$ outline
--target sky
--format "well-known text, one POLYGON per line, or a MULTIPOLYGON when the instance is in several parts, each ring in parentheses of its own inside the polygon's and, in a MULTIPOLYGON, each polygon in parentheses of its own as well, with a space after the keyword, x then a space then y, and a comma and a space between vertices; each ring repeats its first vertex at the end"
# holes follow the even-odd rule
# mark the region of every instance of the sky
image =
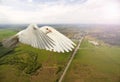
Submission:
POLYGON ((25 23, 30 24, 28 23, 51 24, 120 24, 120 0, 0 0, 0 24, 21 24, 25 23))

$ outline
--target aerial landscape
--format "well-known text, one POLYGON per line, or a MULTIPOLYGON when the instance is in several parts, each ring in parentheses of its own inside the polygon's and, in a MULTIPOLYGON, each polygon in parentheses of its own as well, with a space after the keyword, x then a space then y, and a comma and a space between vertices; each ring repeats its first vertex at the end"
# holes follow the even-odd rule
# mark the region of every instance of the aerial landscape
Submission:
MULTIPOLYGON (((120 82, 120 23, 119 25, 120 19, 120 0, 97 0, 99 1, 93 0, 24 0, 11 0, 11 2, 8 0, 0 0, 0 82, 120 82), (54 49, 54 48, 50 50, 46 48, 39 48, 34 45, 20 41, 21 36, 17 39, 20 42, 11 47, 5 47, 3 43, 7 40, 23 30, 29 28, 29 25, 34 25, 35 23, 39 28, 43 28, 41 27, 46 26, 52 27, 75 43, 74 48, 70 48, 71 44, 68 42, 64 42, 65 38, 64 39, 57 35, 57 37, 59 38, 57 46, 62 45, 64 52, 58 48, 54 49), (66 47, 67 43, 70 47, 66 47), (62 40, 64 45, 61 44, 62 40)), ((10 45, 9 40, 5 45, 10 45)), ((34 37, 28 33, 29 37, 34 37)), ((46 32, 45 34, 44 36, 48 35, 46 32)), ((34 27, 33 30, 37 30, 34 27)))
MULTIPOLYGON (((93 24, 91 28, 87 28, 84 24, 84 28, 80 25, 74 25, 78 27, 72 27, 72 25, 51 25, 54 27, 59 30, 59 31, 73 40, 77 45, 78 40, 83 36, 84 36, 84 38, 79 49, 78 50, 76 55, 69 69, 63 81, 64 82, 79 82, 83 81, 88 82, 94 82, 98 81, 107 82, 119 82, 120 80, 120 59, 119 61, 120 55, 120 48, 118 42, 119 44, 120 28, 115 26, 113 27, 115 27, 113 32, 112 33, 110 28, 109 30, 106 25, 101 25, 107 28, 98 28, 94 26, 97 26, 93 24), (94 41, 98 42, 98 43, 97 47, 95 44, 88 42, 90 41, 94 41), (103 32, 105 34, 107 39, 104 39, 104 36, 102 36, 103 32), (110 39, 111 39, 110 35, 112 35, 114 39, 112 39, 112 44, 110 39), (108 35, 107 31, 111 32, 108 35), (61 28, 56 28, 58 27, 63 27, 61 28)), ((61 75, 72 53, 73 52, 65 53, 60 53, 37 49, 32 47, 28 45, 22 44, 21 43, 17 45, 17 47, 10 49, 3 48, 1 44, 0 51, 0 78, 1 82, 9 82, 10 79, 11 81, 12 82, 17 82, 15 81, 21 82, 22 79, 22 82, 46 82, 48 81, 52 82, 56 81, 57 82, 61 75)), ((4 36, 4 38, 6 38, 11 36, 18 32, 20 30, 16 30, 16 28, 1 28, 0 31, 0 41, 2 41, 4 36)))

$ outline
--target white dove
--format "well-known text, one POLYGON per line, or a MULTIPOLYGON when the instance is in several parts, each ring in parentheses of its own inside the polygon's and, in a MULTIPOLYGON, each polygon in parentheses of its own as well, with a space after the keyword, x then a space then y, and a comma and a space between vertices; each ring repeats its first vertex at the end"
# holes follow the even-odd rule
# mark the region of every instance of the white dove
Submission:
POLYGON ((44 26, 40 28, 35 24, 30 24, 26 29, 19 32, 15 35, 10 38, 7 39, 2 42, 3 46, 8 48, 13 47, 19 42, 30 45, 33 47, 41 49, 44 49, 56 52, 62 52, 62 53, 71 51, 75 48, 73 47, 77 44, 74 43, 68 38, 61 33, 56 30, 53 28, 49 26, 44 26))

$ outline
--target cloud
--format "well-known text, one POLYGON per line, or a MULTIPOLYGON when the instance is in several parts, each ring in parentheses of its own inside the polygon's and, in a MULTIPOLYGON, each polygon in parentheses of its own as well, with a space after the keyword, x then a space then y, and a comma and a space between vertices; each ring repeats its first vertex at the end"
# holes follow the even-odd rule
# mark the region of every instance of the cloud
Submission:
POLYGON ((0 23, 105 23, 118 24, 120 20, 120 1, 118 0, 82 0, 51 0, 51 2, 48 0, 2 0, 0 3, 0 23))

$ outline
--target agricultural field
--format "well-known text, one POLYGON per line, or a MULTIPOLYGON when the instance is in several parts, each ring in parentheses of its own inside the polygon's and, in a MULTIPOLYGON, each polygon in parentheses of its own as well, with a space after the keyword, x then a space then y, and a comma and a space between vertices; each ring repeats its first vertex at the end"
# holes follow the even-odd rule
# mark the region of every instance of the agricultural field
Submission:
POLYGON ((0 29, 0 42, 4 39, 11 36, 12 35, 13 35, 17 32, 15 30, 11 29, 0 29))
POLYGON ((120 47, 116 46, 112 46, 104 43, 104 42, 98 40, 97 41, 101 44, 99 46, 95 46, 87 41, 90 40, 97 40, 89 36, 86 36, 81 44, 81 45, 78 52, 75 57, 65 77, 63 82, 120 82, 120 47))

